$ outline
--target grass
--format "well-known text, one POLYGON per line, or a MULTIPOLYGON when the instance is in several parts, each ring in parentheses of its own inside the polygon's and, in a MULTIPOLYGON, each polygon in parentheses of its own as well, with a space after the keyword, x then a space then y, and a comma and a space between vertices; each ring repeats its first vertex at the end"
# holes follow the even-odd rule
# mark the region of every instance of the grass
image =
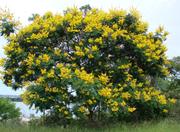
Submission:
POLYGON ((137 123, 133 124, 114 124, 114 125, 110 127, 98 128, 81 128, 76 126, 72 127, 65 128, 59 127, 52 127, 34 126, 22 125, 14 123, 10 123, 0 124, 0 132, 180 132, 180 121, 176 120, 168 119, 164 119, 166 120, 157 121, 145 122, 138 124, 137 123))
POLYGON ((54 127, 36 126, 37 122, 36 120, 32 123, 36 125, 34 125, 20 124, 19 121, 11 121, 4 123, 0 123, 0 132, 180 132, 180 101, 179 99, 177 103, 174 107, 171 114, 168 118, 154 121, 146 121, 139 123, 117 123, 110 126, 103 126, 103 128, 88 128, 84 126, 84 127, 78 125, 70 126, 66 128, 65 128, 58 126, 54 127))

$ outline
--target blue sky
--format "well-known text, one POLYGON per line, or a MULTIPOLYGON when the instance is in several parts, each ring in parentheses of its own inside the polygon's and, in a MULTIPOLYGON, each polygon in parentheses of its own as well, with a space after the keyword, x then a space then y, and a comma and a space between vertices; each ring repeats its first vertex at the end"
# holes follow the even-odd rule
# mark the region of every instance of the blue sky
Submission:
MULTIPOLYGON (((180 56, 180 6, 180 0, 15 0, 0 0, 0 8, 8 8, 15 16, 15 17, 21 21, 23 25, 29 24, 27 20, 29 16, 33 13, 37 13, 42 14, 46 12, 47 11, 51 11, 55 13, 60 12, 60 13, 68 7, 77 6, 77 7, 81 7, 82 5, 89 4, 93 7, 99 8, 107 11, 112 8, 121 9, 127 9, 127 10, 133 7, 139 10, 142 16, 143 20, 147 21, 149 24, 149 30, 155 30, 159 25, 163 25, 165 28, 170 34, 168 37, 167 41, 165 43, 168 49, 167 54, 168 58, 171 58, 175 56, 180 56)), ((13 91, 5 86, 0 81, 0 94, 18 94, 22 92, 20 91, 13 91)), ((0 38, 0 57, 4 56, 2 47, 5 45, 6 41, 1 37, 0 38)))

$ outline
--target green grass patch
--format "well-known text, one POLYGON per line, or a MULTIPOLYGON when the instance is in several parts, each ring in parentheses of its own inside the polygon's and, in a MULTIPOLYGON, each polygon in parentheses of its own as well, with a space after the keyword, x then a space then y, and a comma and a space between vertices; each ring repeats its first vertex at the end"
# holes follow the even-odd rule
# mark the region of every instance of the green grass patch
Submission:
POLYGON ((76 126, 70 126, 66 128, 55 126, 57 127, 50 127, 38 126, 34 126, 24 125, 16 123, 0 123, 0 132, 179 132, 180 130, 180 121, 176 120, 168 119, 164 119, 166 120, 156 121, 151 121, 140 123, 132 123, 134 124, 124 123, 118 124, 118 123, 107 127, 107 126, 102 127, 104 128, 88 128, 76 126))

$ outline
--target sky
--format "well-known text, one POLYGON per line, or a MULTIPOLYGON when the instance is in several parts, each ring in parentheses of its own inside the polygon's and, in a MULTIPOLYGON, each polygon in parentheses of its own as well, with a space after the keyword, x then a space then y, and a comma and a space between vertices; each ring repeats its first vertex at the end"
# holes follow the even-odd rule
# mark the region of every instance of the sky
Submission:
MULTIPOLYGON (((33 13, 43 14, 48 11, 50 11, 54 13, 61 13, 68 7, 74 7, 72 6, 80 7, 84 5, 88 4, 92 7, 98 8, 107 11, 112 8, 129 10, 131 8, 135 8, 140 11, 143 20, 148 22, 149 24, 149 31, 153 31, 160 25, 164 26, 166 30, 170 33, 166 42, 165 43, 168 49, 166 53, 169 59, 175 56, 180 56, 180 38, 179 40, 180 34, 180 0, 0 0, 0 8, 5 8, 10 10, 14 15, 17 19, 21 21, 23 25, 27 25, 28 23, 28 17, 33 13)), ((10 89, 12 88, 8 88, 0 82, 0 94, 19 94, 23 91, 20 90, 18 91, 14 91, 10 89)), ((6 43, 6 42, 1 36, 0 38, 0 57, 4 57, 3 51, 3 47, 6 43)))

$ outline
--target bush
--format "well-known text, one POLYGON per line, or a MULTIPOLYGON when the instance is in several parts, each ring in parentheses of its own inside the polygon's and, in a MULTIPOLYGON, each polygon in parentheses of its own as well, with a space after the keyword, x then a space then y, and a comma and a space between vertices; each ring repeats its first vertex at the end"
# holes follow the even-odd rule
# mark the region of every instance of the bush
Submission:
POLYGON ((0 121, 4 121, 9 119, 18 118, 20 117, 20 109, 18 108, 16 108, 15 104, 10 101, 7 99, 0 98, 0 121))

